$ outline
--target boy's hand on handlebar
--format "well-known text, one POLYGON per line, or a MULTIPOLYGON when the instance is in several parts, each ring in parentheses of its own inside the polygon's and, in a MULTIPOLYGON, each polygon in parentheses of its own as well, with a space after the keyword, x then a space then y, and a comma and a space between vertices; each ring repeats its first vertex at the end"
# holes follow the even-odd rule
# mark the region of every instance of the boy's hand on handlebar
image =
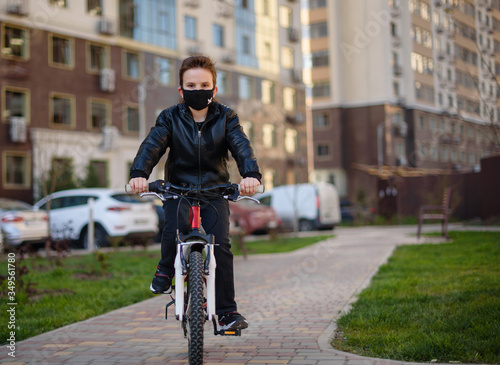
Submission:
POLYGON ((259 181, 255 178, 249 177, 243 179, 240 183, 239 190, 241 195, 254 195, 256 192, 257 186, 261 185, 259 181))
POLYGON ((148 183, 147 179, 140 177, 136 178, 134 178, 130 179, 129 184, 133 192, 133 193, 138 194, 149 191, 148 190, 148 183))

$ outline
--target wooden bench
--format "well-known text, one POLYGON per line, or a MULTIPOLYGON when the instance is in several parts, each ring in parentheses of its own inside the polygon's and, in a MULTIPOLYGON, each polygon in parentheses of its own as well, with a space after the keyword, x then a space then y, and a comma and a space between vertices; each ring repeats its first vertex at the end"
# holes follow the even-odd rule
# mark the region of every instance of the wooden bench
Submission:
POLYGON ((418 225, 417 238, 420 238, 421 234, 421 231, 424 220, 440 220, 442 224, 442 235, 448 240, 448 222, 449 208, 451 192, 451 187, 447 187, 444 192, 443 198, 442 205, 422 205, 419 210, 419 221, 418 225))

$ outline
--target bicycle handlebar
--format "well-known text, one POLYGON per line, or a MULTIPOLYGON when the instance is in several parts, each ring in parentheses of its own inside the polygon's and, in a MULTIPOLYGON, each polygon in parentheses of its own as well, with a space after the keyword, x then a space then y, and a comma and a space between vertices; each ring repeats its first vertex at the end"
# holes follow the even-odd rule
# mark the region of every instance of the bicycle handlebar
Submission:
MULTIPOLYGON (((235 199, 239 194, 236 193, 239 192, 240 186, 239 184, 221 184, 206 188, 199 188, 192 186, 178 186, 170 183, 163 180, 158 180, 148 184, 148 190, 149 192, 161 194, 170 192, 180 194, 187 194, 191 193, 196 194, 217 190, 221 190, 223 193, 223 195, 228 195, 230 196, 235 195, 235 199)), ((258 185, 256 193, 264 193, 264 185, 258 185)), ((133 192, 129 184, 125 186, 125 192, 133 192)))

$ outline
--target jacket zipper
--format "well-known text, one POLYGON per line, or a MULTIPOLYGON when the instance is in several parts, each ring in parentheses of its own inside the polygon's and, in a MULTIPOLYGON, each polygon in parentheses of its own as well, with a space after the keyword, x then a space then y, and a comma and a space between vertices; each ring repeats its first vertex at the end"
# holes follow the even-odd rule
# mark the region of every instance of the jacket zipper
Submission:
POLYGON ((198 131, 198 175, 199 187, 201 188, 201 148, 201 128, 203 128, 203 124, 202 126, 198 131))

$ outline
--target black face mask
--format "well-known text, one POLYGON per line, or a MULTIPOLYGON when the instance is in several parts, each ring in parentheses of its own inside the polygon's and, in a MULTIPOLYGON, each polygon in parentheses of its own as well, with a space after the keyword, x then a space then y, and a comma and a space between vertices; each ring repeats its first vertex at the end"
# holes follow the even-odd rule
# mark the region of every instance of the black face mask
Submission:
POLYGON ((182 89, 183 91, 184 101, 186 105, 196 110, 201 110, 206 108, 213 100, 213 92, 215 88, 209 90, 205 89, 189 90, 182 89))

